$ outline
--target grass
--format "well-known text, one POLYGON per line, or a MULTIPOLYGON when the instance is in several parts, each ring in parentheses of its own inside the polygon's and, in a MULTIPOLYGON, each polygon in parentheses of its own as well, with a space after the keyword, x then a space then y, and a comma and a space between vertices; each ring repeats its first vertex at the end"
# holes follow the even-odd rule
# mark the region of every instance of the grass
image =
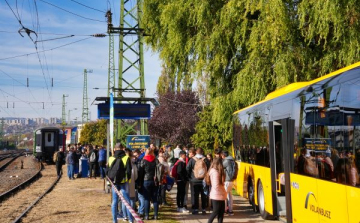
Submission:
POLYGON ((235 189, 233 187, 232 191, 232 195, 235 196, 239 196, 239 195, 235 189))

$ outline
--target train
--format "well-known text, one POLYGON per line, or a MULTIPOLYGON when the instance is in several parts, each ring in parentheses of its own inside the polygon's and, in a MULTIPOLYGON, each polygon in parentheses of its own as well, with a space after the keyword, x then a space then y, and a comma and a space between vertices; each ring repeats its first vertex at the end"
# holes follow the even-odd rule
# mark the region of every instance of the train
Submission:
POLYGON ((42 127, 44 128, 39 128, 34 131, 34 135, 33 154, 39 161, 42 161, 48 163, 52 163, 53 154, 60 149, 65 149, 65 135, 63 130, 59 128, 53 127, 42 127))

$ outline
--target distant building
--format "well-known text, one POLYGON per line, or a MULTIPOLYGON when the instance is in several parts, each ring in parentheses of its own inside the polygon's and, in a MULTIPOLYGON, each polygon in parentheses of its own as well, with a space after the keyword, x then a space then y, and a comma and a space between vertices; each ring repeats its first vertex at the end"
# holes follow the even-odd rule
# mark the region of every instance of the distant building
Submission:
POLYGON ((61 119, 60 118, 52 117, 51 119, 50 117, 49 124, 57 124, 61 123, 61 119))

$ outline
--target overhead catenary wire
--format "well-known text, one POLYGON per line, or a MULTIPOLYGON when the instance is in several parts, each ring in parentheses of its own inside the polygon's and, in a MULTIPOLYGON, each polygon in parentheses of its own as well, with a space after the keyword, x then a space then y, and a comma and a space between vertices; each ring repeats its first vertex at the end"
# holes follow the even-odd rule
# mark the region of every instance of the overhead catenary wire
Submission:
POLYGON ((0 90, 0 91, 14 98, 15 98, 20 101, 27 104, 40 116, 40 115, 36 109, 29 103, 28 103, 25 101, 17 97, 16 96, 9 93, 1 89, 0 90))
MULTIPOLYGON (((40 57, 40 53, 38 52, 37 39, 35 40, 37 41, 33 41, 37 54, 39 61, 41 69, 44 79, 48 94, 50 102, 51 101, 52 101, 51 97, 51 93, 49 89, 47 81, 45 75, 44 67, 43 67, 45 65, 47 73, 47 75, 49 79, 49 82, 51 79, 49 73, 49 72, 46 55, 45 52, 43 52, 44 56, 44 65, 43 65, 42 61, 40 57)), ((36 13, 36 22, 37 26, 36 30, 37 32, 41 31, 40 22, 39 18, 38 9, 36 1, 34 1, 34 5, 36 13)), ((44 46, 42 42, 41 45, 43 50, 44 50, 44 46)), ((38 38, 38 36, 36 33, 36 37, 38 38)), ((41 36, 40 38, 42 38, 41 36)))
POLYGON ((74 0, 69 0, 83 6, 90 9, 100 12, 105 14, 107 12, 97 9, 96 9, 92 7, 86 5, 82 3, 78 2, 74 0))
POLYGON ((47 4, 59 9, 69 13, 73 15, 77 16, 81 18, 93 21, 102 22, 106 23, 106 21, 97 20, 97 19, 88 18, 72 12, 68 10, 65 9, 53 4, 43 0, 38 0, 40 1, 47 4))
POLYGON ((12 12, 13 14, 16 18, 21 26, 24 27, 20 19, 15 13, 10 5, 7 0, 5 0, 6 3, 12 12))
POLYGON ((68 36, 60 37, 48 39, 43 40, 39 40, 35 41, 35 43, 44 42, 56 40, 68 38, 74 37, 74 35, 70 35, 68 36))
MULTIPOLYGON (((41 32, 36 33, 39 35, 50 35, 67 36, 75 36, 73 37, 79 36, 83 36, 94 37, 95 34, 75 34, 61 33, 57 33, 41 32)), ((0 30, 0 33, 14 33, 18 34, 18 31, 12 31, 4 30, 0 30)), ((106 32, 99 32, 102 34, 106 36, 107 36, 106 32)))
POLYGON ((95 38, 92 36, 90 37, 85 38, 72 42, 62 45, 49 49, 44 50, 32 53, 29 53, 15 56, 3 58, 0 58, 0 60, 5 60, 12 59, 25 56, 31 55, 43 52, 45 52, 56 49, 64 47, 70 45, 83 41, 88 40, 86 39, 95 38))
MULTIPOLYGON (((27 86, 23 83, 22 83, 14 78, 13 77, 2 70, 0 69, 1 72, 12 79, 18 83, 22 84, 21 85, 21 86, 25 86, 25 87, 27 86)), ((30 89, 31 88, 27 88, 29 91, 34 100, 36 101, 35 97, 30 89)))

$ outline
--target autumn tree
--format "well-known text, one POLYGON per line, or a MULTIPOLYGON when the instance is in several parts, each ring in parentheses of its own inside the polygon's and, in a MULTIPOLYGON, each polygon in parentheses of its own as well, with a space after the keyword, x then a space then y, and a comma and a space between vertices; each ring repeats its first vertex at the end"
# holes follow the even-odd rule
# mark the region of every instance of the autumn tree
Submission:
POLYGON ((82 129, 80 137, 80 141, 81 143, 98 145, 102 145, 105 139, 106 141, 107 137, 107 120, 102 119, 94 122, 92 122, 86 123, 82 129))
POLYGON ((196 114, 199 110, 199 99, 193 91, 188 91, 184 90, 179 92, 175 92, 169 91, 163 94, 159 94, 159 102, 160 106, 156 107, 153 112, 152 118, 148 121, 149 127, 149 132, 151 136, 157 139, 160 139, 165 142, 175 144, 179 143, 185 145, 191 142, 191 137, 195 131, 195 125, 197 122, 198 118, 196 114))

